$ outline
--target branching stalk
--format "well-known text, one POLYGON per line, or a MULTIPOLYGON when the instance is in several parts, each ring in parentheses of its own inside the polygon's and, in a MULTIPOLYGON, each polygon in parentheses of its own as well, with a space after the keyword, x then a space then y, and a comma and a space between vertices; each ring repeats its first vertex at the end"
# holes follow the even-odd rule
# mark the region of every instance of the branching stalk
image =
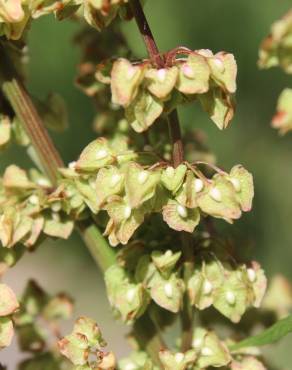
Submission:
MULTIPOLYGON (((57 184, 58 172, 58 168, 64 166, 63 162, 48 133, 28 93, 13 69, 11 63, 5 55, 5 50, 0 47, 2 53, 1 74, 1 89, 14 111, 26 132, 44 168, 45 172, 55 186, 57 184)), ((78 222, 77 228, 84 242, 96 263, 104 273, 110 266, 114 264, 116 259, 114 250, 109 245, 107 241, 102 235, 98 228, 93 222, 88 224, 83 222, 78 222)), ((160 366, 158 355, 160 349, 166 347, 157 332, 155 326, 148 314, 144 314, 142 318, 138 319, 134 327, 134 333, 140 345, 148 352, 154 363, 160 366)))
MULTIPOLYGON (((160 53, 146 17, 140 2, 140 0, 131 0, 130 3, 132 11, 139 29, 142 36, 150 59, 157 68, 165 68, 165 62, 160 53)), ((177 110, 173 110, 168 116, 168 122, 169 132, 172 144, 172 157, 173 165, 176 169, 184 160, 184 153, 181 130, 177 110)), ((191 347, 193 323, 193 311, 186 293, 184 300, 184 305, 181 317, 182 327, 182 351, 186 351, 191 347)), ((182 236, 182 248, 184 260, 184 278, 186 283, 188 281, 194 268, 194 263, 192 245, 190 241, 190 236, 185 233, 182 236)))

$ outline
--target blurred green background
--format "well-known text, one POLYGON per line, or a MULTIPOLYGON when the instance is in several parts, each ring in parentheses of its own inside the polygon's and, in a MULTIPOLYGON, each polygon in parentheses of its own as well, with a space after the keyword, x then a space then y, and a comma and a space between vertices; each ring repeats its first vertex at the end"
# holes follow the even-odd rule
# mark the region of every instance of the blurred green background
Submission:
MULTIPOLYGON (((281 272, 292 280, 292 134, 281 138, 270 126, 270 121, 275 109, 276 100, 281 90, 292 82, 281 70, 259 71, 256 64, 259 44, 269 31, 271 23, 285 13, 291 5, 290 0, 236 0, 147 0, 146 12, 161 50, 165 51, 182 44, 192 49, 208 48, 214 51, 226 50, 233 53, 238 63, 238 73, 237 112, 230 128, 221 133, 196 104, 181 109, 179 113, 183 124, 203 128, 208 135, 210 146, 217 156, 219 165, 228 169, 234 164, 241 163, 255 175, 255 199, 253 211, 231 226, 227 226, 228 232, 248 242, 246 246, 251 256, 256 257, 265 268, 269 276, 281 272)), ((94 111, 92 103, 73 84, 77 64, 80 58, 80 51, 72 42, 75 33, 79 28, 78 24, 68 21, 59 23, 51 17, 45 17, 33 23, 29 39, 30 50, 29 89, 35 96, 44 97, 51 91, 59 92, 64 98, 69 108, 71 128, 62 135, 52 135, 66 162, 74 160, 80 151, 93 137, 91 126, 94 111)), ((19 293, 28 277, 34 277, 51 292, 65 290, 71 293, 77 301, 75 315, 84 314, 95 317, 101 326, 111 347, 120 355, 128 350, 121 338, 126 329, 113 321, 105 296, 102 279, 81 241, 76 235, 67 242, 48 242, 34 254, 26 256, 9 274, 7 280, 19 293)), ((292 370, 291 336, 269 354, 280 369, 292 370)), ((141 56, 146 56, 145 51, 134 22, 124 23, 124 31, 134 51, 141 56)), ((8 163, 15 162, 20 165, 28 166, 23 151, 13 148, 1 155, 0 160, 1 173, 8 163)), ((4 357, 10 364, 10 369, 14 369, 15 348, 4 351, 4 357)))

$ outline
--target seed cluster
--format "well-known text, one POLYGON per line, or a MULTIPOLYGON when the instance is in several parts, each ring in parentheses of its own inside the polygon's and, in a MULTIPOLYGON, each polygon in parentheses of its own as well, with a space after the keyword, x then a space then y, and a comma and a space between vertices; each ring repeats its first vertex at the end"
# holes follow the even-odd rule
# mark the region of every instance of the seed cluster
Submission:
POLYGON ((220 129, 226 128, 233 116, 234 110, 233 95, 236 89, 236 82, 237 66, 232 54, 221 52, 214 55, 210 50, 198 50, 193 52, 189 51, 186 55, 171 61, 171 65, 159 69, 154 67, 147 59, 140 63, 132 63, 128 60, 123 58, 100 64, 97 69, 96 78, 101 83, 110 84, 113 103, 125 108, 126 118, 136 132, 142 132, 146 130, 164 113, 169 113, 181 103, 192 101, 198 98, 203 108, 220 129))

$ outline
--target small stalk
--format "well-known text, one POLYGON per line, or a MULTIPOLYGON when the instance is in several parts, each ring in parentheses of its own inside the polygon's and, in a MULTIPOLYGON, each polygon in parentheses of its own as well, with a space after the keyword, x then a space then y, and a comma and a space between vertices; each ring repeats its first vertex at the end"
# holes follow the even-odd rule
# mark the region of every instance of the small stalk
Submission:
MULTIPOLYGON (((163 68, 166 66, 163 58, 160 53, 148 22, 140 2, 140 0, 130 0, 130 6, 143 39, 150 59, 157 68, 163 68)), ((169 132, 172 144, 172 155, 173 165, 176 169, 184 160, 184 153, 181 130, 177 110, 173 110, 168 116, 168 122, 169 132)), ((185 294, 183 308, 181 315, 182 331, 182 345, 181 347, 182 351, 186 351, 191 347, 193 326, 193 311, 187 294, 185 294)), ((184 277, 186 284, 189 279, 194 269, 194 259, 190 234, 182 233, 182 247, 184 262, 184 277)))

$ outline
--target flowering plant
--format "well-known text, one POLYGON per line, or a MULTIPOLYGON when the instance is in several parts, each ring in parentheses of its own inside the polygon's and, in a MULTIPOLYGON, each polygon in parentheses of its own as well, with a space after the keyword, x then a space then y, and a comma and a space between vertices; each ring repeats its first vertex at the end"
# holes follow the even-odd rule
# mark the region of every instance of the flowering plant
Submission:
MULTIPOLYGON (((9 144, 25 146, 36 168, 26 171, 13 163, 6 168, 0 180, 0 277, 27 252, 40 247, 45 238, 69 238, 74 228, 78 230, 104 276, 109 303, 116 317, 131 327, 131 341, 134 350, 128 358, 117 359, 113 352, 107 350, 101 331, 93 319, 83 316, 77 319, 70 335, 61 334, 60 321, 71 317, 73 308, 72 298, 63 293, 51 296, 34 281, 29 282, 22 297, 18 299, 7 284, 0 284, 0 349, 9 346, 15 331, 21 349, 30 356, 18 366, 20 370, 52 369, 101 370, 183 370, 187 369, 200 370, 215 368, 234 370, 264 370, 267 365, 258 347, 278 340, 292 330, 290 311, 292 307, 292 288, 283 277, 275 278, 267 292, 267 279, 261 266, 255 261, 243 261, 236 249, 236 242, 217 230, 217 219, 232 223, 251 210, 254 194, 253 176, 246 168, 236 163, 228 172, 217 165, 204 140, 191 128, 182 133, 178 112, 180 106, 198 101, 210 119, 221 130, 226 129, 234 116, 237 69, 235 58, 231 53, 189 49, 180 46, 162 54, 158 49, 143 10, 144 2, 137 0, 78 0, 44 1, 9 0, 0 2, 1 48, 0 72, 1 86, 0 147, 4 150, 9 144), (68 122, 65 104, 59 95, 53 93, 44 101, 34 101, 26 89, 23 59, 26 52, 25 42, 30 23, 35 19, 51 13, 58 19, 73 18, 85 28, 77 37, 83 53, 76 80, 77 86, 93 100, 98 110, 94 123, 97 136, 81 151, 80 156, 65 166, 48 133, 48 129, 63 130, 68 122), (138 60, 132 54, 120 30, 120 23, 132 18, 136 20, 148 53, 147 59, 138 60), (182 328, 173 347, 168 344, 163 334, 179 317, 182 328), (247 320, 243 315, 256 309, 258 314, 247 320), (107 34, 97 32, 108 26, 107 34), (260 323, 262 331, 253 336, 260 323)), ((271 39, 264 43, 260 56, 260 66, 265 67, 278 64, 290 73, 288 44, 291 19, 289 15, 273 29, 271 39)), ((286 91, 279 104, 282 130, 287 131, 291 120, 286 91)))

